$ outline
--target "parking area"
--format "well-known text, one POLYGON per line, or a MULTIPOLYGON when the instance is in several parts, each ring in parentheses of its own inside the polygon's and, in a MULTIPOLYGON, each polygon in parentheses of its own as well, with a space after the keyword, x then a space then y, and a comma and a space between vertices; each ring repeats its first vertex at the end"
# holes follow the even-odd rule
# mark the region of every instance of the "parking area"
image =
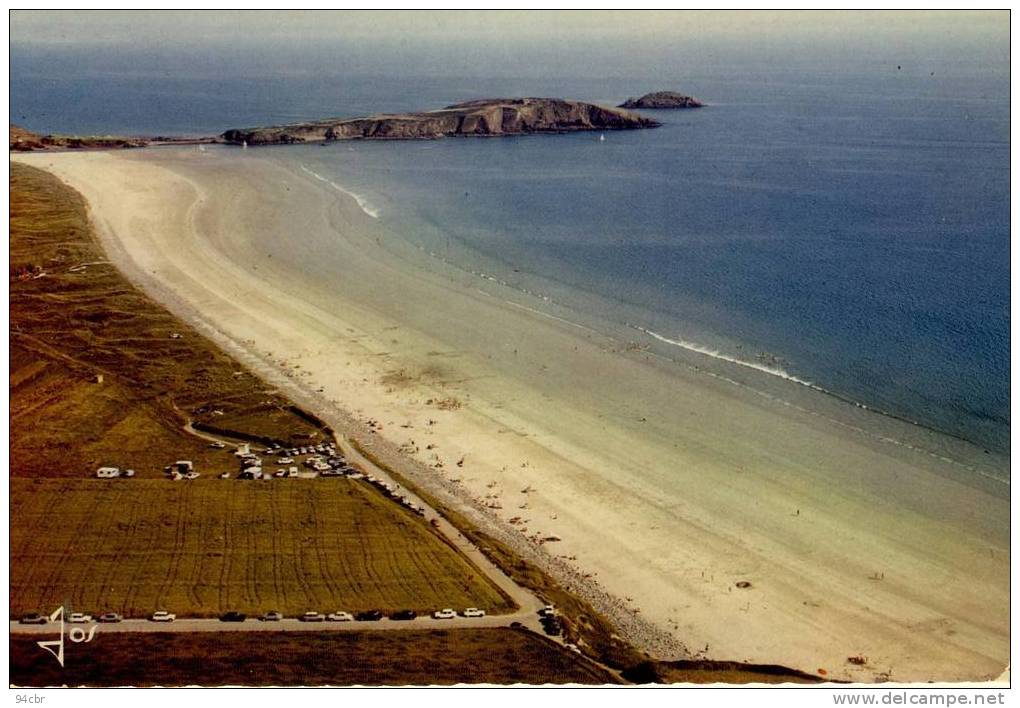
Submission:
MULTIPOLYGON (((93 623, 84 629, 90 630, 94 626, 97 633, 152 633, 255 632, 316 632, 403 631, 433 629, 451 629, 519 627, 546 634, 571 650, 577 650, 571 643, 564 644, 559 631, 550 632, 545 622, 537 623, 535 613, 523 611, 510 615, 488 615, 469 617, 462 611, 452 617, 443 619, 430 615, 399 619, 393 616, 376 619, 353 619, 346 621, 331 621, 327 620, 307 621, 297 617, 285 617, 268 621, 261 618, 225 619, 201 618, 177 618, 171 621, 152 619, 124 619, 113 622, 93 623)), ((60 621, 41 623, 10 622, 11 634, 38 634, 61 631, 60 621)))

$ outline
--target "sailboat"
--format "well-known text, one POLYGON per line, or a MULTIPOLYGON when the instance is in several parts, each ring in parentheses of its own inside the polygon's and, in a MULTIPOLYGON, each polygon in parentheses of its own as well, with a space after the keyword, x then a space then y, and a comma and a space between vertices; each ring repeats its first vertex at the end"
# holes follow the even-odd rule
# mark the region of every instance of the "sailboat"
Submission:
POLYGON ((600 135, 599 141, 601 142, 605 142, 606 139, 604 133, 600 135))
POLYGON ((242 149, 247 149, 248 145, 246 140, 243 140, 242 143, 242 149))

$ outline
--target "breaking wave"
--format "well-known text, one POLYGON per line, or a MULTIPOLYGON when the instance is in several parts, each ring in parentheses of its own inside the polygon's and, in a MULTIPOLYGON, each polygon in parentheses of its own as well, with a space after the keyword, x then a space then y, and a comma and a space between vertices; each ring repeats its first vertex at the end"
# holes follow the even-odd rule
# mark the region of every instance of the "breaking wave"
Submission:
POLYGON ((342 187, 331 180, 307 168, 305 165, 301 164, 300 167, 304 172, 325 183, 337 190, 353 198, 364 213, 373 218, 379 219, 379 211, 366 199, 360 195, 342 187))
POLYGON ((630 325, 634 328, 662 342, 736 365, 748 368, 800 384, 819 391, 829 392, 811 382, 791 374, 783 369, 741 359, 725 354, 716 349, 712 349, 698 344, 678 339, 672 339, 637 325, 630 325))

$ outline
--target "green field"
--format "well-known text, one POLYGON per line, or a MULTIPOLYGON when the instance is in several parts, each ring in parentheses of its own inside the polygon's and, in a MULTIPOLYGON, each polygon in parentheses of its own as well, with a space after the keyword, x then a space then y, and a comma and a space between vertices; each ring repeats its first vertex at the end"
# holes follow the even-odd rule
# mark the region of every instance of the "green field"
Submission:
POLYGON ((11 479, 10 612, 50 612, 58 605, 92 613, 115 611, 129 617, 142 617, 162 608, 185 616, 214 616, 231 609, 253 614, 275 609, 291 615, 310 610, 416 609, 420 611, 475 606, 494 612, 510 610, 512 604, 482 574, 421 519, 361 482, 344 479, 294 479, 263 481, 202 479, 191 482, 160 480, 33 479, 11 479))

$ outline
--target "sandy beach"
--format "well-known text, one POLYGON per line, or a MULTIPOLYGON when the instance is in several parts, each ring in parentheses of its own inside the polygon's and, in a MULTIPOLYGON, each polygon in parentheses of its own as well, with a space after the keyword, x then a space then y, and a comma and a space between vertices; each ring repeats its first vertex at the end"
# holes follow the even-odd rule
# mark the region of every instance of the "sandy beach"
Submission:
POLYGON ((443 485, 460 491, 477 523, 515 529, 522 539, 607 593, 633 614, 676 639, 690 656, 781 664, 838 679, 916 681, 988 680, 1000 676, 1009 660, 1009 490, 973 451, 949 441, 903 444, 898 426, 805 389, 786 396, 787 381, 745 386, 719 366, 677 366, 619 338, 561 320, 519 293, 502 295, 472 278, 418 266, 410 249, 350 197, 273 156, 280 151, 172 149, 11 156, 52 172, 84 195, 111 259, 149 294, 235 350, 268 378, 303 392, 327 419, 343 427, 343 410, 378 437, 433 470, 443 485), (850 656, 868 657, 864 666, 847 663, 850 656))

